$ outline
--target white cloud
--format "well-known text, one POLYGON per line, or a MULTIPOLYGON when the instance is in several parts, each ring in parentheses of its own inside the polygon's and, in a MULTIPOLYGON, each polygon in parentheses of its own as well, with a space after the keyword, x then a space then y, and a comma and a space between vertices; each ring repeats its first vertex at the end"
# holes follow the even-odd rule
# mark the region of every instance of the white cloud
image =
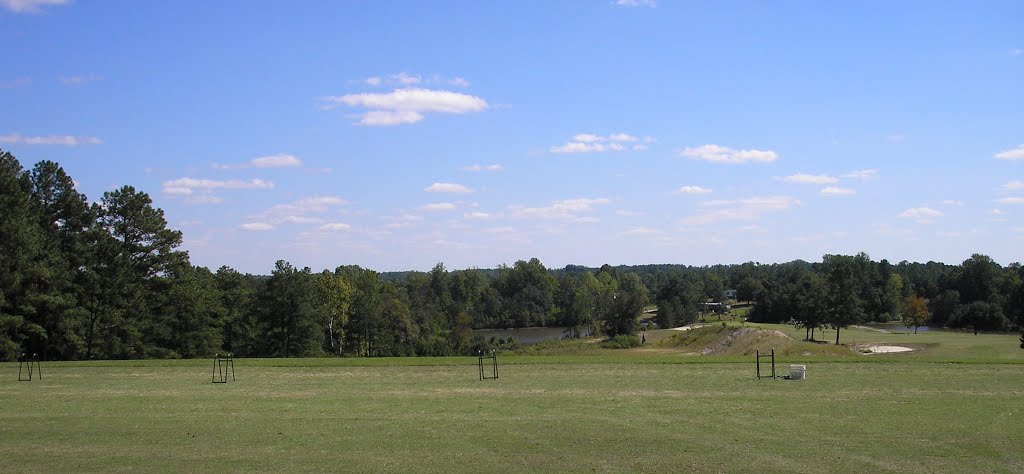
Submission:
POLYGON ((365 83, 372 86, 378 86, 382 84, 382 79, 379 77, 374 76, 364 79, 365 83))
POLYGON ((965 203, 961 201, 957 200, 942 200, 941 204, 949 206, 962 207, 966 204, 965 203))
POLYGON ((336 222, 328 223, 321 226, 318 228, 322 231, 332 231, 330 232, 339 231, 347 231, 351 229, 351 226, 348 224, 336 222))
POLYGON ((998 216, 1007 214, 1006 212, 996 208, 995 208, 987 212, 989 215, 993 215, 998 216))
POLYGON ((796 174, 781 178, 781 180, 788 183, 821 185, 826 184, 833 184, 838 183, 838 179, 834 177, 826 175, 796 174))
POLYGON ((227 164, 213 163, 212 168, 227 170, 234 169, 261 168, 292 167, 297 167, 302 165, 302 161, 293 155, 282 153, 278 154, 254 158, 243 164, 227 164))
POLYGON ((751 224, 743 226, 737 228, 738 231, 742 232, 757 233, 762 233, 766 231, 762 226, 755 224, 751 224))
POLYGON ((768 163, 777 160, 778 156, 774 151, 750 150, 734 150, 730 148, 712 144, 708 144, 697 147, 690 147, 686 148, 680 153, 683 157, 717 163, 739 164, 744 163, 768 163))
POLYGON ((619 234, 621 236, 648 237, 653 237, 666 236, 665 232, 657 229, 641 226, 631 228, 619 234))
POLYGON ((708 194, 713 190, 699 186, 681 186, 677 192, 681 194, 695 195, 708 194))
MULTIPOLYGON (((615 151, 624 151, 628 149, 623 143, 638 142, 640 139, 632 135, 624 133, 614 133, 607 136, 603 136, 594 134, 585 133, 573 136, 571 140, 565 144, 557 146, 553 146, 549 148, 549 152, 558 154, 579 153, 597 153, 615 151)), ((642 144, 632 145, 632 150, 639 151, 647 149, 647 146, 642 144)), ((645 142, 655 141, 652 137, 645 137, 645 142)))
POLYGON ((857 192, 852 189, 848 188, 844 188, 838 187, 831 186, 824 188, 820 191, 820 195, 825 196, 853 195, 857 192))
POLYGON ((163 194, 170 195, 189 195, 193 194, 192 188, 187 187, 165 186, 162 190, 163 194))
POLYGON ((69 146, 92 145, 103 144, 102 140, 96 137, 86 136, 52 135, 44 136, 24 136, 16 133, 5 135, 0 135, 0 143, 6 143, 32 145, 60 145, 69 146))
POLYGON ((395 82, 402 85, 414 85, 423 81, 422 76, 418 75, 402 72, 400 73, 391 75, 390 79, 395 82))
POLYGON ((271 189, 275 186, 271 182, 256 178, 249 180, 221 180, 199 179, 186 177, 174 180, 166 181, 162 184, 164 194, 191 194, 191 190, 238 189, 271 189), (186 193, 185 189, 189 189, 186 193))
POLYGON ((289 154, 279 153, 279 154, 255 158, 250 161, 250 165, 257 168, 286 167, 292 167, 301 166, 302 162, 294 156, 289 154))
POLYGON ((657 4, 656 0, 615 0, 613 4, 617 6, 628 7, 640 7, 644 6, 649 7, 655 7, 657 4))
POLYGON ((399 216, 385 216, 381 218, 389 222, 383 227, 391 229, 404 228, 413 227, 423 220, 423 217, 413 214, 406 213, 399 216))
POLYGON ((469 82, 463 78, 459 77, 456 77, 448 81, 449 84, 454 86, 461 87, 465 88, 470 86, 469 82))
POLYGON ((38 13, 42 12, 42 6, 69 4, 70 0, 0 0, 0 5, 6 9, 15 13, 38 13))
POLYGON ((604 138, 600 136, 592 134, 578 134, 573 137, 573 141, 574 140, 578 142, 588 143, 604 141, 604 138))
POLYGON ((598 143, 575 142, 571 142, 560 146, 553 146, 548 150, 552 153, 562 154, 575 153, 604 152, 609 150, 605 145, 598 143))
POLYGON ((998 199, 994 202, 1001 204, 1024 204, 1024 197, 1007 197, 1005 198, 998 199))
POLYGON ((191 204, 219 204, 225 201, 220 197, 208 194, 202 194, 204 195, 191 196, 186 199, 186 203, 191 204))
POLYGON ((322 214, 328 212, 331 207, 345 205, 349 202, 335 196, 326 195, 306 198, 286 204, 275 205, 262 212, 249 217, 255 220, 275 224, 289 223, 294 224, 314 224, 323 223, 324 219, 310 214, 322 214))
POLYGON ((99 76, 94 74, 90 74, 82 76, 64 76, 59 79, 60 83, 65 86, 71 86, 78 85, 89 82, 97 81, 103 79, 99 76))
POLYGON ((895 134, 890 134, 887 138, 889 141, 899 143, 899 142, 903 142, 905 139, 905 135, 904 135, 900 133, 893 133, 895 134))
POLYGON ((622 133, 617 133, 609 136, 608 138, 613 141, 628 142, 634 142, 638 140, 638 138, 634 136, 628 134, 622 133))
POLYGON ((925 207, 921 207, 919 208, 913 208, 907 209, 897 216, 901 218, 912 219, 922 223, 929 222, 933 218, 938 217, 944 214, 940 211, 925 207))
POLYGON ((801 205, 800 201, 787 196, 769 196, 765 197, 757 197, 735 200, 713 200, 702 203, 703 207, 712 209, 703 209, 696 215, 685 218, 681 221, 683 225, 706 225, 722 221, 737 220, 755 220, 764 215, 784 211, 793 207, 801 205))
POLYGON ((448 91, 417 88, 406 88, 387 93, 363 93, 329 97, 323 99, 325 109, 332 109, 342 105, 367 109, 361 116, 359 124, 371 126, 385 126, 414 123, 423 120, 425 113, 463 114, 482 111, 489 107, 484 99, 470 95, 448 91))
POLYGON ((240 225, 240 229, 248 231, 264 231, 273 230, 274 226, 268 223, 262 222, 253 222, 240 225))
POLYGON ((452 211, 456 210, 456 205, 452 203, 443 202, 441 203, 432 203, 424 205, 419 207, 419 209, 424 211, 435 212, 452 211))
POLYGON ((290 215, 292 216, 287 216, 282 219, 282 222, 286 223, 297 224, 319 224, 325 222, 323 218, 307 216, 295 215, 290 215))
POLYGON ((635 217, 647 215, 645 212, 620 209, 615 211, 616 215, 627 217, 635 217))
POLYGON ((360 125, 373 126, 388 126, 417 123, 425 117, 419 112, 408 110, 395 110, 393 111, 371 111, 365 112, 359 122, 360 125))
POLYGON ((469 194, 474 192, 473 190, 461 184, 449 183, 442 183, 436 182, 423 190, 429 192, 451 193, 458 194, 469 194))
POLYGON ((20 78, 9 81, 0 81, 0 89, 6 89, 22 87, 29 85, 31 83, 31 79, 27 77, 23 78, 20 78))
POLYGON ((861 170, 856 170, 840 176, 841 178, 850 179, 868 180, 873 179, 877 177, 878 171, 877 169, 865 169, 861 170))
POLYGON ((501 171, 505 168, 500 164, 482 165, 478 164, 474 164, 462 168, 463 170, 476 172, 483 171, 501 171))
POLYGON ((1024 159, 1024 143, 1016 148, 1000 152, 995 155, 995 158, 1005 160, 1015 160, 1024 159))
POLYGON ((465 220, 485 220, 490 219, 491 215, 485 212, 474 211, 474 212, 465 213, 463 216, 465 220))
POLYGON ((1024 181, 1010 181, 999 187, 998 189, 1004 191, 1015 191, 1024 189, 1024 181))
POLYGON ((610 200, 606 198, 578 198, 552 202, 550 205, 542 207, 526 208, 513 208, 512 213, 515 217, 527 219, 554 219, 571 221, 576 222, 593 222, 594 218, 585 218, 578 215, 580 213, 593 211, 596 205, 608 204, 610 200))

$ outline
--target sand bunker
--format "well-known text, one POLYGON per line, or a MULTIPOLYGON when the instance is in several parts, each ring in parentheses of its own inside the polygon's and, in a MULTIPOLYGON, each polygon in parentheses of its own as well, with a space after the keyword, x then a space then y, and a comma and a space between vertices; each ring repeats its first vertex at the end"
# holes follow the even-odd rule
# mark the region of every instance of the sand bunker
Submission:
POLYGON ((878 345, 863 346, 861 350, 867 353, 890 353, 909 352, 914 350, 911 348, 900 346, 878 345))
POLYGON ((695 329, 706 326, 705 324, 697 324, 693 325, 688 325, 679 327, 671 328, 670 329, 670 330, 681 331, 687 331, 693 329, 695 329))

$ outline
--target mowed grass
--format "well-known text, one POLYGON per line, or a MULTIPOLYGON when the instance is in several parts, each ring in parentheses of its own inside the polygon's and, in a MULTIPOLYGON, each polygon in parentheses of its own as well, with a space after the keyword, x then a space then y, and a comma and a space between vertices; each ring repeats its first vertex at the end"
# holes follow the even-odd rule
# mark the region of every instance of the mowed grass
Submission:
POLYGON ((0 472, 176 471, 292 471, 505 472, 513 471, 618 472, 823 472, 827 471, 972 472, 1023 472, 1024 460, 1024 364, 952 364, 897 359, 808 363, 807 381, 755 380, 753 363, 667 363, 630 352, 622 355, 572 359, 553 357, 502 357, 499 380, 479 381, 475 358, 376 359, 371 367, 353 359, 237 360, 237 382, 210 384, 210 361, 162 361, 44 364, 42 381, 16 382, 17 364, 1 364, 0 395, 0 472))

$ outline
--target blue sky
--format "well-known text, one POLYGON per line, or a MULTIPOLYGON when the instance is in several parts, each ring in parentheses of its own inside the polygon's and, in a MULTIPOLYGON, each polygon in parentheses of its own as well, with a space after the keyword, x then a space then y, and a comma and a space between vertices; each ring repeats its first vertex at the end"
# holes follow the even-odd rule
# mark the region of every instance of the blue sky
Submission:
POLYGON ((662 263, 707 264, 821 259, 822 254, 866 252, 874 259, 959 262, 979 251, 1004 264, 1021 260, 1024 218, 1024 2, 706 2, 634 1, 484 2, 107 2, 47 0, 0 0, 0 147, 14 153, 27 168, 43 158, 59 162, 92 200, 125 183, 147 192, 178 230, 194 264, 268 274, 277 258, 318 270, 348 263, 380 270, 487 267, 538 256, 547 266, 662 263))

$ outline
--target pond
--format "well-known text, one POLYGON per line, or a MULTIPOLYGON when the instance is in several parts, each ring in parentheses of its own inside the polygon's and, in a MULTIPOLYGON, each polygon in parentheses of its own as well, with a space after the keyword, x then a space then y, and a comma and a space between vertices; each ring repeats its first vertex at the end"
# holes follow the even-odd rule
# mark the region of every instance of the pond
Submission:
MULTIPOLYGON (((905 326, 900 324, 870 324, 867 326, 874 328, 884 330, 889 332, 898 333, 914 333, 914 328, 905 326)), ((929 331, 930 328, 927 326, 921 326, 917 328, 917 332, 920 333, 929 331)))

